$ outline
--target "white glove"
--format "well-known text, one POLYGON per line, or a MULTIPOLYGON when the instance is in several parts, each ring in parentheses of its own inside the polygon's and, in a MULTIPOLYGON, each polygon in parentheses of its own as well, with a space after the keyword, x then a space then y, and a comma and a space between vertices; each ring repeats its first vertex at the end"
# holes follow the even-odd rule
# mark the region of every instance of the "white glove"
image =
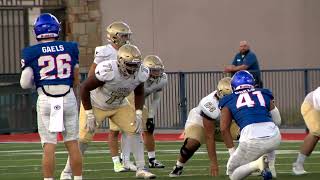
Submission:
POLYGON ((87 110, 85 111, 86 117, 86 129, 88 129, 90 133, 94 133, 96 126, 96 120, 93 112, 92 109, 91 110, 87 110))
POLYGON ((136 130, 135 132, 139 134, 140 133, 141 133, 143 128, 142 123, 142 110, 136 110, 136 117, 135 124, 136 130))

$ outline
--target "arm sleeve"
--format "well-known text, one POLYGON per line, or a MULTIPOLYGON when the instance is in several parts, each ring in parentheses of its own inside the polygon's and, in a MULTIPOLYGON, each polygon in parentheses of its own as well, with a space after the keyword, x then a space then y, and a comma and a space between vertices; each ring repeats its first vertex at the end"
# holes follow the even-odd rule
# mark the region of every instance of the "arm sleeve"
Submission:
POLYGON ((277 107, 275 106, 276 107, 272 110, 270 112, 272 118, 274 123, 278 126, 282 125, 281 124, 281 116, 279 111, 277 107))
POLYGON ((203 114, 207 116, 207 117, 211 117, 208 119, 217 119, 220 115, 220 109, 218 107, 218 103, 219 102, 215 101, 212 102, 205 99, 201 100, 200 104, 200 108, 202 113, 200 114, 203 114))
POLYGON ((27 67, 22 71, 20 80, 20 84, 23 89, 28 89, 33 87, 34 83, 34 78, 33 71, 31 67, 27 67))
POLYGON ((257 61, 256 55, 253 53, 249 53, 245 56, 244 60, 244 64, 248 66, 249 67, 256 63, 257 61))
POLYGON ((153 93, 153 97, 152 102, 149 106, 149 111, 148 118, 154 118, 155 114, 155 112, 160 103, 160 95, 161 91, 156 91, 158 92, 153 93))

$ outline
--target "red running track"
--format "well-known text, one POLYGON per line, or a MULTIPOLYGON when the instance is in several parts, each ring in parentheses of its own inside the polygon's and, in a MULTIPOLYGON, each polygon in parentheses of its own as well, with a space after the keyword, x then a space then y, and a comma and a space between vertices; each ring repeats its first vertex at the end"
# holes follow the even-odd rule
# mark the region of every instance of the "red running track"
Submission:
MULTIPOLYGON (((29 133, 27 134, 22 134, 4 135, 0 135, 0 143, 9 142, 40 142, 39 134, 35 133, 29 133)), ((170 133, 172 134, 167 133, 169 134, 155 134, 155 137, 156 141, 181 141, 184 137, 180 135, 182 134, 176 134, 170 133)), ((305 133, 282 133, 282 140, 287 140, 292 141, 303 140, 306 135, 305 133)), ((97 133, 94 137, 94 141, 107 141, 108 137, 108 133, 97 133)), ((61 135, 58 135, 58 140, 62 139, 61 135)))

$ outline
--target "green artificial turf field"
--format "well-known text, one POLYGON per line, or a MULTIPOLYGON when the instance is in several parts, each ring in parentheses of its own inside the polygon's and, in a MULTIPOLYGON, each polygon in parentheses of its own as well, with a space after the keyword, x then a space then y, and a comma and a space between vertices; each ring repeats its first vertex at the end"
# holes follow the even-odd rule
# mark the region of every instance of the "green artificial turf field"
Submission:
MULTIPOLYGON (((41 154, 42 152, 40 143, 0 143, 0 180, 22 180, 41 179, 41 154)), ((131 172, 121 173, 113 173, 113 164, 112 164, 107 145, 105 142, 93 142, 90 145, 84 159, 84 179, 135 179, 135 173, 131 172)), ((314 153, 306 161, 305 168, 310 174, 303 176, 293 176, 291 172, 291 165, 295 160, 301 142, 283 142, 280 148, 277 152, 277 157, 276 166, 278 173, 278 180, 288 179, 292 180, 297 179, 304 179, 313 180, 320 179, 320 146, 316 147, 314 153)), ((199 179, 229 179, 225 176, 226 164, 228 157, 227 151, 222 143, 217 144, 218 157, 220 168, 220 176, 216 178, 208 176, 209 171, 208 167, 209 163, 206 152, 205 146, 204 144, 187 164, 184 169, 183 176, 175 179, 192 180, 199 179)), ((172 169, 176 161, 179 150, 182 142, 157 142, 157 158, 167 166, 163 169, 151 169, 151 171, 157 175, 157 179, 169 179, 168 174, 172 169)), ((60 143, 57 148, 56 159, 56 178, 59 179, 60 172, 64 167, 67 156, 64 146, 60 143)), ((250 177, 247 179, 263 179, 260 177, 250 177)))

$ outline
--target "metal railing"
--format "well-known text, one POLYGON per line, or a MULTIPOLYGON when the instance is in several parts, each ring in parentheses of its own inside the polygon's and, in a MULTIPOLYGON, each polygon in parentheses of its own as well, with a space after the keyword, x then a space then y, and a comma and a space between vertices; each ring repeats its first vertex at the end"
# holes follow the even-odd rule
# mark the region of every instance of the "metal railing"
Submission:
MULTIPOLYGON (((156 128, 163 129, 178 129, 183 127, 188 115, 189 110, 198 105, 200 99, 215 90, 217 82, 222 78, 228 75, 221 72, 168 72, 168 84, 163 90, 161 97, 160 105, 157 111, 155 120, 156 128)), ((320 82, 320 69, 292 69, 290 70, 263 70, 261 74, 264 87, 269 89, 273 92, 277 106, 281 113, 283 122, 282 127, 291 128, 304 128, 304 122, 300 113, 300 107, 307 93, 319 86, 320 82)), ((36 95, 35 91, 30 91, 22 90, 18 84, 19 74, 11 75, 0 75, 0 107, 0 132, 34 131, 36 128, 36 114, 35 109, 36 95)), ((105 122, 101 128, 107 128, 109 123, 105 122)), ((86 75, 82 73, 82 79, 85 79, 86 75)), ((149 98, 146 103, 150 102, 149 98)))

